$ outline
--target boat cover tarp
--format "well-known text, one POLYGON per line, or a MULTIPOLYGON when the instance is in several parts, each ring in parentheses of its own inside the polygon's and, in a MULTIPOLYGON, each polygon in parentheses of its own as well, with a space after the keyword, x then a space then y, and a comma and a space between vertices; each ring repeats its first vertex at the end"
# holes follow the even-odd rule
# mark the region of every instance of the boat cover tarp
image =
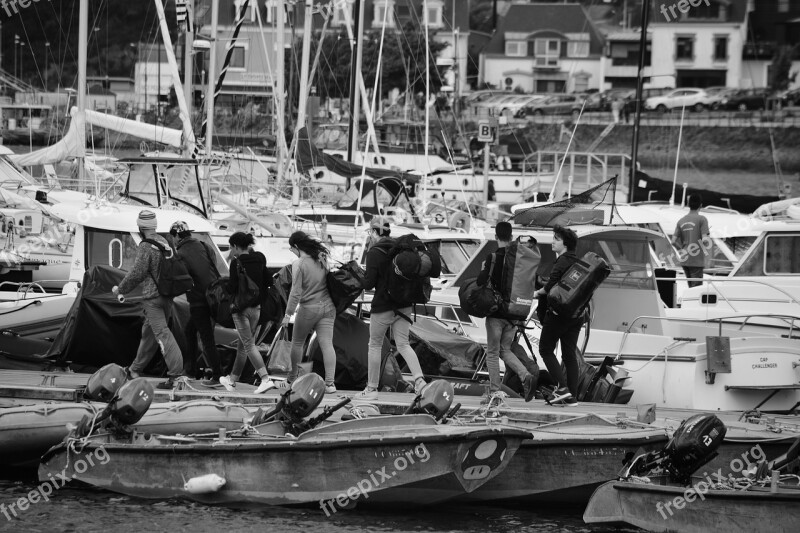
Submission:
POLYGON ((297 140, 296 160, 298 171, 305 172, 316 167, 325 167, 336 175, 349 178, 359 177, 363 174, 374 179, 392 177, 405 180, 409 183, 416 183, 420 180, 419 176, 399 171, 366 167, 348 162, 328 154, 324 153, 311 143, 307 128, 303 127, 299 130, 297 140))
MULTIPOLYGON (((111 291, 123 278, 126 272, 109 266, 99 265, 91 268, 84 274, 81 289, 47 355, 61 362, 69 362, 73 370, 90 372, 111 362, 127 367, 135 358, 141 336, 143 321, 140 288, 127 295, 124 303, 119 302, 111 291)), ((174 300, 171 329, 182 352, 186 353, 186 345, 182 331, 188 319, 188 307, 183 296, 174 300)), ((155 357, 146 372, 158 375, 162 357, 155 357)))
MULTIPOLYGON (((761 205, 780 200, 777 196, 762 196, 742 194, 732 194, 691 187, 687 187, 687 196, 693 194, 701 194, 703 206, 715 206, 735 210, 741 213, 754 213, 761 205)), ((632 202, 658 201, 669 201, 672 195, 673 185, 672 181, 653 177, 643 172, 637 172, 636 182, 633 191, 632 202)), ((680 186, 676 192, 678 203, 683 194, 680 186)))
POLYGON ((432 320, 418 319, 411 326, 409 334, 410 344, 417 354, 424 374, 429 375, 448 375, 453 368, 474 368, 476 362, 484 350, 480 344, 468 338, 454 333, 432 320))
POLYGON ((572 224, 597 224, 612 223, 612 218, 619 217, 615 206, 616 176, 598 185, 581 193, 565 199, 544 205, 530 207, 516 212, 509 222, 525 226, 550 227, 557 225, 566 226, 572 224), (602 205, 611 205, 609 220, 605 219, 604 211, 596 208, 602 205))
MULTIPOLYGON (((336 364, 335 383, 337 388, 347 390, 357 390, 365 388, 367 383, 369 331, 369 325, 350 312, 344 312, 337 316, 334 323, 333 343, 336 354, 336 364)), ((312 370, 321 376, 325 376, 322 352, 315 338, 309 348, 309 352, 313 363, 312 370)), ((385 337, 382 349, 382 362, 386 361, 390 352, 390 342, 385 337)))

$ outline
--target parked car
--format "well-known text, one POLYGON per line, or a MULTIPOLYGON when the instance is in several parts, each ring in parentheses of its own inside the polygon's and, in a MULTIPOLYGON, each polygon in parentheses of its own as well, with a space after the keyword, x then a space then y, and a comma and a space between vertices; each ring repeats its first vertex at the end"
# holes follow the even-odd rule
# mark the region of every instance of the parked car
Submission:
POLYGON ((481 114, 481 109, 487 109, 490 114, 494 114, 500 107, 502 103, 511 101, 522 95, 514 93, 506 93, 494 95, 470 106, 474 113, 481 114))
MULTIPOLYGON (((665 87, 661 88, 643 88, 642 93, 642 104, 644 104, 648 98, 660 96, 664 95, 674 90, 672 87, 665 87)), ((625 106, 632 115, 636 112, 636 90, 634 89, 624 95, 625 106)), ((645 108, 644 105, 642 105, 642 109, 644 112, 645 108)))
POLYGON ((650 110, 656 110, 662 112, 666 112, 672 109, 688 108, 700 112, 708 105, 709 99, 708 95, 703 89, 693 88, 680 88, 663 95, 647 98, 645 101, 645 109, 650 110))
POLYGON ((738 92, 739 89, 723 87, 710 87, 705 89, 709 97, 708 106, 712 109, 717 110, 722 108, 724 102, 734 94, 738 92))
POLYGON ((800 87, 795 89, 785 91, 779 95, 782 106, 800 106, 800 87))
POLYGON ((583 107, 583 112, 595 112, 604 110, 604 104, 602 94, 596 91, 594 92, 589 92, 576 95, 578 98, 578 103, 577 107, 579 111, 582 105, 583 107))
POLYGON ((577 113, 581 110, 582 100, 578 95, 561 95, 554 95, 539 99, 522 108, 518 116, 524 117, 530 115, 540 116, 547 114, 566 114, 577 113))
POLYGON ((722 105, 723 109, 732 110, 744 111, 751 110, 762 110, 767 108, 767 101, 771 93, 770 89, 764 88, 755 88, 753 89, 743 89, 738 91, 726 99, 722 105))
POLYGON ((633 91, 629 88, 613 88, 600 93, 601 103, 601 111, 611 111, 611 103, 616 99, 624 99, 633 91))
POLYGON ((467 106, 479 103, 496 96, 506 96, 512 93, 508 92, 510 91, 495 89, 487 89, 470 92, 468 95, 463 96, 463 104, 467 105, 467 106))
POLYGON ((505 100, 497 104, 494 108, 498 113, 500 115, 510 117, 514 116, 523 117, 520 113, 522 109, 536 101, 545 98, 547 95, 531 94, 526 95, 519 95, 513 99, 505 100))

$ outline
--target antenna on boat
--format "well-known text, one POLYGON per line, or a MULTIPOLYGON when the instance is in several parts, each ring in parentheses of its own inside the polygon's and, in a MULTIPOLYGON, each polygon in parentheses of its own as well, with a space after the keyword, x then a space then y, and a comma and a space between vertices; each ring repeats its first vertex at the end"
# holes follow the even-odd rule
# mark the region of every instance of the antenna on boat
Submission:
POLYGON ((682 138, 682 130, 684 122, 685 110, 685 102, 682 109, 681 117, 677 150, 676 156, 674 173, 672 191, 669 204, 671 207, 675 205, 674 204, 675 195, 677 178, 682 138))
POLYGON ((628 196, 628 202, 632 201, 635 188, 636 171, 637 163, 641 115, 642 111, 643 75, 644 63, 647 47, 647 31, 649 20, 650 0, 646 0, 642 2, 642 11, 640 45, 638 67, 637 71, 636 102, 634 121, 634 128, 632 144, 631 163, 628 196))

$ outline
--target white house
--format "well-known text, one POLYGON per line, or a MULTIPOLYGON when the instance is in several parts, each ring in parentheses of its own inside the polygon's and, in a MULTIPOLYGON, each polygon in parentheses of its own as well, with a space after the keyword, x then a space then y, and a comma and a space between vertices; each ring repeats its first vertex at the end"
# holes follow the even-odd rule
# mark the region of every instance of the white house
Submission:
POLYGON ((581 4, 554 4, 512 4, 498 25, 497 31, 480 56, 480 81, 502 88, 513 89, 519 88, 527 92, 576 92, 601 88, 601 59, 603 51, 603 40, 581 4))

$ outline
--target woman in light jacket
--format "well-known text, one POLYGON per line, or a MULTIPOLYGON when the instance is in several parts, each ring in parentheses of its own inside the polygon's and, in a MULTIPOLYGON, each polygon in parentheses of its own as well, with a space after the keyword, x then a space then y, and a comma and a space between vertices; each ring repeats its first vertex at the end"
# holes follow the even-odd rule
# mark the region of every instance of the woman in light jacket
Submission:
POLYGON ((300 258, 292 264, 292 286, 287 303, 286 314, 283 320, 284 327, 288 326, 291 315, 297 310, 292 337, 292 369, 287 379, 290 384, 297 376, 302 356, 302 351, 306 340, 312 330, 316 331, 318 342, 322 351, 325 370, 326 393, 336 393, 334 382, 336 363, 336 356, 332 341, 334 321, 337 313, 327 288, 328 258, 329 251, 321 242, 298 230, 289 237, 290 249, 300 258))

